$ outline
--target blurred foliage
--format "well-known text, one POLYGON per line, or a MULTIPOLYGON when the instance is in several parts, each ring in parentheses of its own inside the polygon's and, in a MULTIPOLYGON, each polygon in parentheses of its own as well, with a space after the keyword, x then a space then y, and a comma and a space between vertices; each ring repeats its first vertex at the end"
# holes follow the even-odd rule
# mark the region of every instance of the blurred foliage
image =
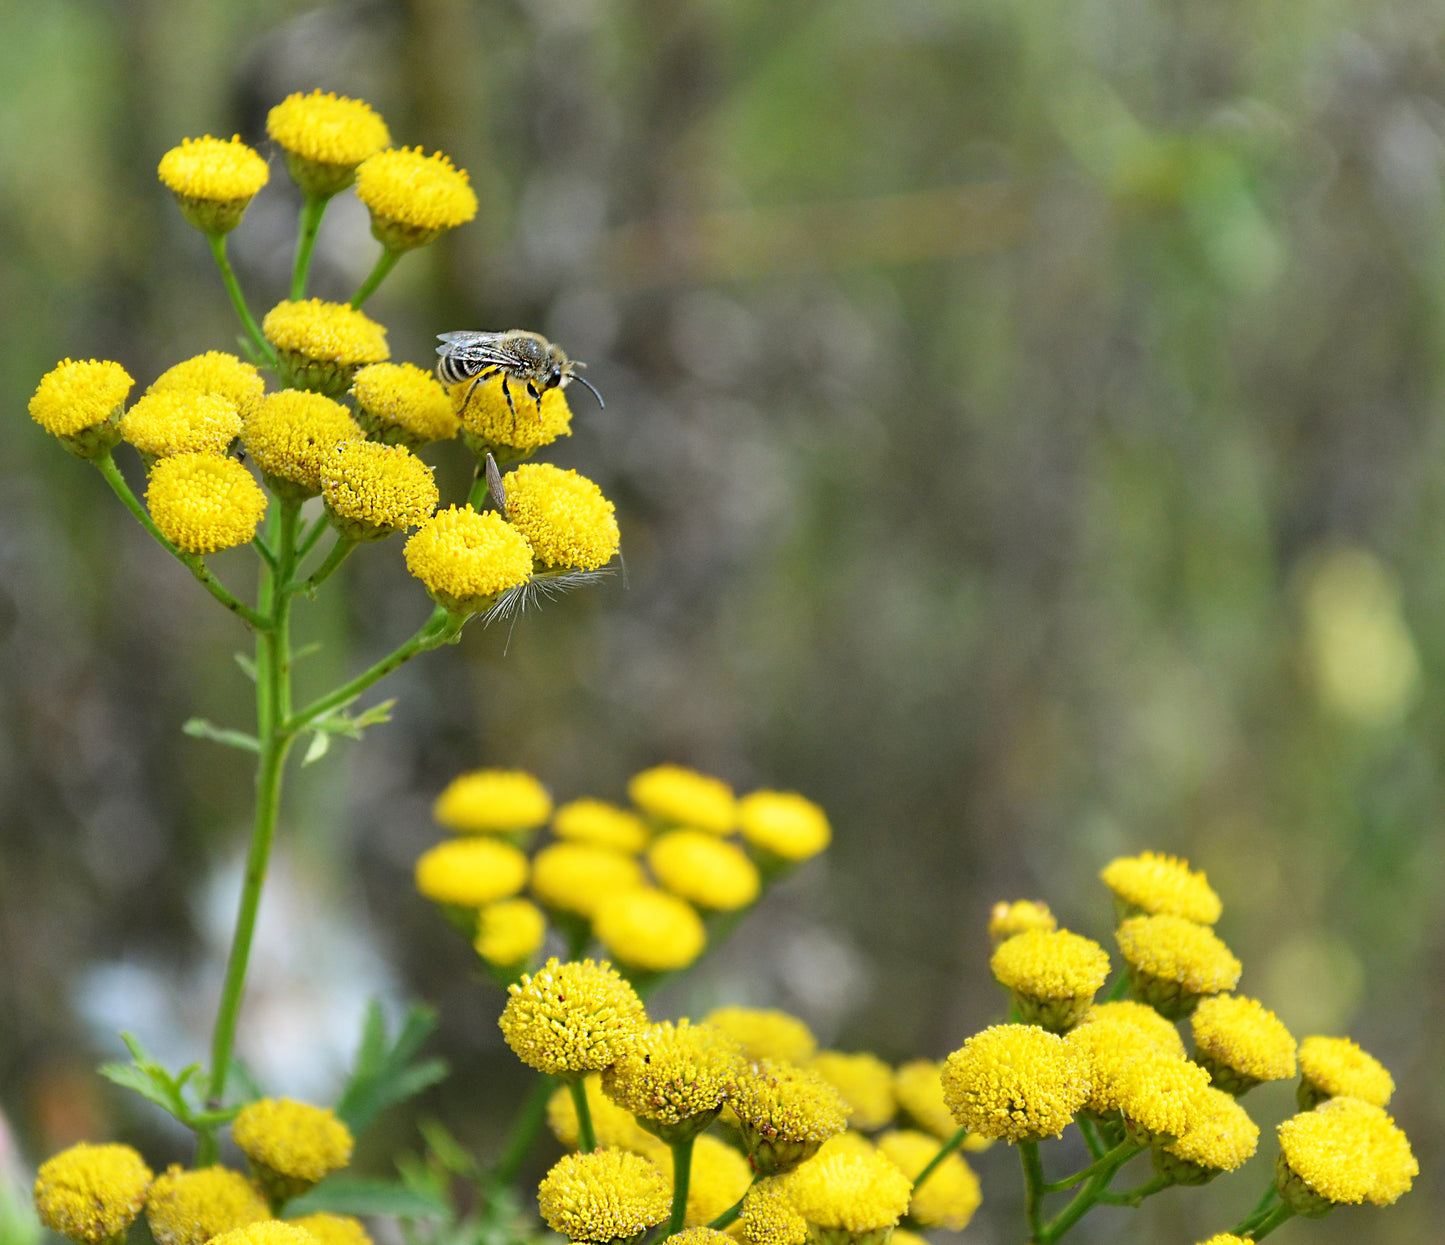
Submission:
MULTIPOLYGON (((560 797, 612 793, 642 765, 675 758, 749 786, 796 788, 825 804, 839 832, 833 857, 775 897, 676 1012, 726 998, 794 1007, 838 1046, 941 1056, 1002 1006, 987 976, 983 924, 993 899, 1049 894, 1067 924, 1104 936, 1104 891, 1066 888, 1116 854, 1148 847, 1186 854, 1227 898, 1221 932, 1246 963, 1244 983, 1298 1032, 1349 1032, 1391 1067, 1423 1173, 1415 1193, 1369 1223, 1375 1242, 1426 1240, 1445 1205, 1437 1174, 1445 1141, 1442 735, 1445 718, 1445 423, 1441 420, 1445 15, 1423 0, 1269 4, 1024 0, 405 0, 140 4, 17 0, 0 13, 0 372, 9 448, 0 465, 0 1100, 33 1158, 80 1135, 158 1128, 155 1119, 110 1120, 116 1102, 92 1074, 106 987, 195 1058, 220 962, 211 909, 225 926, 250 774, 242 760, 179 734, 187 717, 238 718, 247 691, 229 656, 245 637, 122 516, 97 479, 28 424, 24 405, 39 376, 62 356, 118 358, 138 380, 236 335, 207 254, 153 177, 159 155, 187 134, 262 136, 265 109, 292 90, 320 87, 368 98, 407 141, 445 150, 474 176, 484 217, 401 267, 370 309, 390 326, 394 357, 426 364, 438 330, 530 326, 563 343, 607 397, 559 455, 620 500, 626 579, 420 662, 398 677, 396 720, 301 778, 284 848, 295 901, 272 897, 274 984, 259 970, 243 1020, 256 1064, 324 1036, 349 1053, 362 1003, 296 987, 298 974, 384 985, 440 1006, 453 1087, 429 1104, 468 1145, 483 1144, 519 1091, 492 1021, 500 1001, 410 888, 410 864, 432 837, 427 803, 453 773, 480 763, 532 767, 560 797)), ((385 651, 427 611, 395 549, 351 570, 349 612, 307 619, 331 673, 385 651)), ((280 168, 232 244, 257 307, 282 295, 293 197, 280 168)), ((318 293, 350 293, 366 215, 347 197, 327 220, 317 257, 318 293)), ((1151 1214, 1159 1240, 1205 1235, 1183 1190, 1151 1214)), ((1309 1229, 1319 1242, 1348 1240, 1357 1219, 1344 1211, 1309 1229)))

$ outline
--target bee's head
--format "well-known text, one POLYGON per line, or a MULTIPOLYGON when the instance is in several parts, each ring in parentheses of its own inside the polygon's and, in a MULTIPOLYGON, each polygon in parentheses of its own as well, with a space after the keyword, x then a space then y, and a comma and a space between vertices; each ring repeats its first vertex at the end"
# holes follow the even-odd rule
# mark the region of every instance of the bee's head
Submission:
POLYGON ((547 367, 543 385, 548 389, 560 386, 567 377, 571 375, 572 366, 567 356, 562 349, 554 344, 549 343, 547 351, 547 367))

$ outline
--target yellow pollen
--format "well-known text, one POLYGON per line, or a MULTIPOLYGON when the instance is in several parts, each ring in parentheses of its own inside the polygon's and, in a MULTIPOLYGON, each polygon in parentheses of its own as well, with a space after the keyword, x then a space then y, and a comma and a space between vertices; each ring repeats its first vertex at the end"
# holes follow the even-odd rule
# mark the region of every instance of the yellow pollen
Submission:
POLYGON ((80 362, 65 359, 43 377, 29 404, 29 411, 34 421, 50 434, 60 437, 74 436, 119 417, 122 406, 134 382, 117 362, 91 360, 80 362))
POLYGON ((365 102, 316 90, 309 94, 295 92, 270 110, 267 120, 267 132, 270 138, 285 150, 320 164, 355 166, 378 151, 391 140, 382 118, 365 102))
POLYGON ((562 470, 549 464, 523 464, 503 478, 509 519, 531 544, 538 562, 549 569, 592 570, 605 565, 618 552, 619 534, 613 506, 593 482, 571 470, 562 470))
POLYGON ((1109 973, 1109 957, 1095 941, 1067 931, 1035 929, 1015 935, 1001 943, 992 956, 990 967, 997 980, 1010 990, 1029 997, 1045 999, 1071 999, 1091 997, 1104 983, 1109 973))
POLYGON ((853 1054, 827 1050, 818 1053, 807 1066, 834 1086, 851 1109, 850 1122, 853 1128, 870 1131, 883 1127, 892 1120, 897 1108, 892 1068, 875 1056, 866 1052, 853 1054))
POLYGON ((158 170, 160 181, 176 195, 195 200, 224 203, 250 199, 268 182, 269 173, 265 160, 237 136, 229 140, 216 139, 208 135, 198 139, 185 139, 180 146, 170 149, 161 159, 158 170))
POLYGON ((1140 856, 1115 859, 1099 875, 1122 905, 1122 915, 1145 914, 1172 914, 1203 925, 1213 925, 1219 918, 1222 908, 1219 898, 1209 885, 1203 873, 1190 870, 1187 862, 1175 857, 1145 851, 1140 856))
POLYGON ((372 1245, 371 1238, 359 1220, 351 1217, 325 1213, 317 1213, 289 1221, 295 1226, 308 1232, 322 1245, 372 1245))
POLYGON ((1012 1141, 1059 1136, 1088 1097, 1090 1082, 1087 1064, 1065 1040, 1034 1025, 995 1025, 970 1038, 945 1061, 942 1076, 945 1098, 957 1122, 985 1136, 1012 1141))
POLYGON ((201 452, 176 454, 159 460, 150 474, 146 496, 148 508, 157 527, 173 544, 186 553, 205 554, 243 544, 253 539, 267 505, 266 496, 245 466, 232 458, 201 452))
POLYGON ((465 172, 455 168, 447 157, 439 153, 427 157, 419 146, 414 151, 404 148, 379 152, 365 160, 357 170, 356 193, 376 217, 413 229, 432 232, 451 228, 471 220, 476 215, 478 204, 465 172))
POLYGON ((666 1218, 671 1200, 667 1182, 658 1167, 645 1157, 616 1148, 564 1156, 540 1183, 537 1202, 544 1221, 569 1241, 595 1245, 635 1236, 666 1218))
POLYGON ((1296 1042, 1281 1021, 1258 1001, 1244 997, 1221 995, 1202 1000, 1190 1020, 1198 1051, 1213 1063, 1238 1074, 1252 1083, 1291 1078, 1296 1072, 1296 1042))
POLYGON ((157 1245, 203 1245, 213 1237, 225 1232, 270 1218, 270 1210, 265 1199, 255 1185, 239 1173, 217 1165, 191 1172, 174 1165, 152 1183, 146 1202, 146 1218, 157 1245))
POLYGON ((1310 1036, 1303 1039, 1298 1051, 1298 1063, 1303 1080, 1318 1091, 1321 1097, 1350 1096, 1381 1107, 1387 1106, 1394 1092, 1394 1082, 1389 1072, 1375 1059, 1347 1037, 1310 1036))
POLYGON ((1041 901, 1020 900, 1012 902, 1000 901, 993 906, 988 925, 988 933, 990 940, 997 944, 1017 935, 1034 930, 1051 931, 1057 928, 1057 921, 1047 905, 1041 901))
POLYGON ((786 1190, 796 1209, 809 1223, 818 1227, 843 1229, 857 1234, 892 1227, 908 1209, 912 1188, 910 1181, 891 1159, 880 1153, 869 1154, 831 1153, 821 1154, 799 1166, 786 1177, 786 1190))
POLYGON ((512 396, 512 406, 508 405, 501 374, 477 383, 471 378, 449 387, 448 392, 465 434, 476 448, 503 448, 509 451, 531 452, 550 444, 562 436, 570 436, 571 411, 561 386, 543 390, 540 405, 527 392, 524 383, 509 379, 507 392, 512 396))
POLYGON ((294 485, 300 493, 313 496, 321 492, 323 470, 332 450, 345 441, 361 440, 362 434, 345 407, 323 395, 296 390, 285 390, 265 397, 243 421, 242 440, 246 449, 264 475, 294 485))
POLYGON ((244 418, 264 394, 264 382, 256 367, 232 354, 216 351, 209 351, 174 365, 161 374, 151 385, 148 392, 191 391, 227 398, 244 418))
POLYGON ((739 1045, 722 1031, 706 1025, 694 1026, 684 1019, 677 1024, 662 1022, 644 1027, 626 1046, 617 1061, 602 1073, 604 1093, 635 1116, 672 1125, 701 1114, 720 1108, 744 1060, 739 1045))
POLYGON ((268 313, 262 323, 263 335, 277 350, 289 352, 311 360, 357 365, 381 362, 390 358, 385 329, 360 311, 343 304, 314 299, 281 302, 268 313))
POLYGON ((141 452, 158 458, 180 453, 199 451, 222 456, 241 432, 242 420, 236 404, 224 396, 176 389, 158 391, 151 389, 126 411, 120 422, 122 437, 141 452))
POLYGON ((406 447, 383 445, 366 441, 347 441, 335 446, 324 462, 321 477, 321 490, 327 509, 337 518, 340 531, 353 539, 383 536, 399 529, 416 527, 431 517, 439 502, 439 493, 430 468, 406 447))
POLYGON ((231 1125, 232 1138, 240 1149, 256 1164, 282 1176, 315 1183, 331 1172, 346 1167, 350 1160, 353 1144, 349 1130, 330 1109, 285 1099, 263 1099, 249 1104, 238 1113, 231 1125))
POLYGON ((78 1144, 41 1163, 34 1187, 34 1202, 42 1224, 82 1245, 101 1245, 122 1234, 141 1211, 153 1175, 138 1153, 129 1146, 78 1144))
POLYGON ((634 989, 606 962, 585 961, 561 963, 554 956, 537 973, 527 974, 508 988, 510 997, 499 1021, 506 1042, 528 1066, 557 1075, 598 1071, 613 1064, 648 1019, 634 989))
POLYGON ((433 596, 455 612, 471 612, 490 603, 498 594, 526 583, 532 571, 532 550, 523 536, 494 513, 480 514, 470 508, 452 506, 439 512, 408 539, 404 551, 408 571, 425 585, 433 596))
POLYGON ((1406 1137, 1382 1108, 1355 1098, 1338 1097, 1282 1122, 1278 1127, 1282 1162, 1318 1197, 1332 1203, 1357 1204, 1367 1200, 1377 1205, 1390 1205, 1410 1188, 1419 1168, 1406 1137))
POLYGON ((353 378, 351 392, 357 403, 359 420, 371 435, 385 442, 395 441, 415 448, 423 444, 454 437, 460 428, 460 420, 453 410, 448 393, 432 374, 409 363, 376 363, 360 368, 353 378))

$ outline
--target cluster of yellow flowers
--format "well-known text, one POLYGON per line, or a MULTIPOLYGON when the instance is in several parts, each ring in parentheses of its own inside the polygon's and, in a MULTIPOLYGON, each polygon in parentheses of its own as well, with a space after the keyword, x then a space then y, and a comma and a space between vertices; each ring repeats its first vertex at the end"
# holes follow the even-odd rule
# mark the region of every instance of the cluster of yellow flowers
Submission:
POLYGON ((709 920, 741 912, 757 900, 767 882, 828 846, 831 831, 823 810, 799 794, 758 790, 739 799, 723 781, 677 765, 663 765, 638 773, 628 785, 631 809, 594 798, 577 799, 556 808, 541 782, 521 771, 479 770, 459 775, 436 799, 434 817, 455 836, 428 850, 415 864, 417 890, 442 907, 474 943, 481 957, 510 980, 536 960, 551 926, 576 958, 592 938, 634 977, 681 969, 694 962, 707 946, 709 920), (535 832, 550 824, 551 835, 528 855, 535 832))
POLYGON ((370 1238, 360 1221, 344 1215, 314 1214, 283 1222, 278 1218, 288 1201, 306 1192, 325 1176, 348 1165, 354 1144, 347 1128, 330 1110, 284 1099, 261 1099, 243 1108, 231 1123, 232 1138, 249 1163, 250 1175, 218 1165, 189 1171, 175 1165, 156 1177, 138 1152, 128 1146, 79 1144, 50 1158, 39 1168, 34 1198, 42 1223, 80 1245, 118 1245, 143 1209, 156 1245, 321 1245, 370 1245, 370 1238))
POLYGON ((385 122, 366 103, 319 92, 291 96, 270 112, 268 131, 306 197, 293 291, 255 326, 224 256, 225 237, 269 178, 265 159, 239 139, 191 138, 164 155, 158 171, 188 220, 207 234, 261 365, 274 372, 282 388, 270 394, 256 364, 214 350, 168 369, 127 409, 132 379, 118 362, 65 360, 42 379, 29 405, 33 419, 78 455, 101 463, 122 438, 137 449, 147 470, 149 521, 174 551, 193 559, 254 540, 267 509, 267 493, 295 505, 317 496, 345 545, 414 530, 404 549, 408 569, 451 614, 485 611, 503 594, 536 580, 598 570, 615 556, 620 541, 613 507, 593 482, 570 470, 521 461, 570 430, 570 409, 560 386, 547 390, 535 408, 514 412, 502 391, 503 375, 447 388, 419 366, 391 362, 385 328, 359 309, 373 281, 348 305, 303 297, 304 277, 321 211, 329 198, 353 183, 384 249, 374 277, 378 282, 399 255, 474 217, 478 204, 465 175, 444 156, 391 148, 385 122), (477 488, 465 503, 442 508, 431 469, 415 453, 424 445, 460 435, 483 462, 488 454, 509 467, 492 512, 477 488))

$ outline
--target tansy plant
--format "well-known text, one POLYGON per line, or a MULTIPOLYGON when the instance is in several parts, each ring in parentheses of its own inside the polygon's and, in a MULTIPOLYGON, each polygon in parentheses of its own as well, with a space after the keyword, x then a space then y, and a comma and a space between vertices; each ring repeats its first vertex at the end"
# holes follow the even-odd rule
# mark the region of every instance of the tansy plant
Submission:
POLYGON ((396 1216, 410 1245, 520 1245, 545 1238, 512 1189, 547 1127, 566 1151, 537 1186, 536 1212, 551 1231, 585 1245, 882 1245, 965 1228, 982 1200, 978 1179, 962 1154, 1006 1141, 1022 1158, 1026 1240, 1050 1245, 1099 1205, 1127 1206, 1237 1170, 1256 1151, 1260 1130, 1240 1100, 1257 1085, 1298 1076, 1298 1114, 1280 1124, 1273 1177, 1253 1210, 1207 1245, 1261 1240, 1290 1218, 1322 1216, 1341 1203, 1394 1203, 1419 1171, 1407 1140, 1385 1111, 1395 1085, 1385 1068, 1345 1037, 1295 1038, 1262 1002, 1235 992, 1243 967, 1213 930, 1222 905, 1202 873, 1155 853, 1113 861, 1101 875, 1114 898, 1120 971, 1103 944, 1062 928, 1041 901, 999 902, 986 920, 991 972, 1008 993, 1006 1012, 943 1059, 915 1058, 895 1067, 871 1053, 822 1050, 804 1020, 772 1009, 725 1005, 694 1021, 651 1017, 645 999, 718 943, 775 882, 830 844, 825 813, 800 794, 762 790, 739 796, 723 780, 672 764, 635 774, 621 803, 587 796, 556 807, 544 784, 527 772, 483 769, 458 775, 434 801, 441 840, 415 862, 415 886, 475 948, 479 964, 507 989, 501 1036, 536 1077, 510 1131, 479 1161, 436 1124, 423 1125, 427 1157, 398 1159, 396 1179, 348 1176, 355 1141, 382 1109, 435 1083, 446 1069, 417 1055, 433 1021, 418 1007, 393 1036, 373 1008, 351 1077, 331 1108, 266 1097, 233 1070, 232 1054, 248 958, 290 752, 307 738, 306 759, 386 718, 385 704, 353 713, 356 699, 405 660, 455 638, 471 616, 510 612, 531 594, 604 568, 619 545, 612 507, 589 480, 527 459, 570 427, 560 386, 517 414, 497 378, 448 390, 420 368, 389 362, 385 330, 359 309, 401 256, 476 213, 466 176, 443 157, 389 147, 387 126, 365 103, 317 93, 290 97, 271 112, 267 129, 304 195, 290 295, 256 323, 226 258, 226 238, 269 177, 266 160, 238 140, 189 139, 163 157, 159 175, 209 243, 249 342, 250 361, 215 351, 175 364, 129 405, 132 378, 114 361, 63 362, 42 380, 30 407, 35 420, 96 469, 151 535, 254 632, 255 731, 188 723, 188 732, 252 752, 258 762, 253 837, 208 1065, 170 1073, 127 1037, 135 1061, 102 1070, 172 1114, 197 1137, 192 1163, 156 1174, 130 1146, 78 1144, 40 1165, 34 1199, 42 1223, 82 1245, 121 1245, 140 1216, 159 1245, 368 1245, 361 1214, 396 1216), (300 707, 292 702, 291 613, 357 548, 406 530, 405 562, 437 604, 418 631, 370 669, 300 707), (383 249, 349 306, 306 298, 309 259, 327 202, 354 183, 383 249), (470 497, 445 509, 417 447, 460 436, 479 463, 470 497), (221 583, 205 563, 209 553, 249 543, 259 561, 259 591, 247 602, 221 583), (145 506, 131 493, 111 454, 124 439, 147 470, 145 506), (225 1128, 246 1166, 220 1163, 225 1128))

